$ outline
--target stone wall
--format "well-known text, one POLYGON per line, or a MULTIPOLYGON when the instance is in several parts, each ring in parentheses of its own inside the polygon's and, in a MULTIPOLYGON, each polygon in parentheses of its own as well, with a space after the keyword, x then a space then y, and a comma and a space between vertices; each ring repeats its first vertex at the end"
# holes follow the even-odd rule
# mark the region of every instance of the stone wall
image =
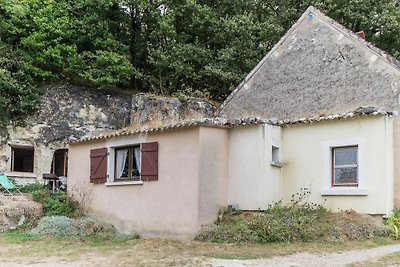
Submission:
POLYGON ((274 48, 247 77, 244 81, 225 102, 220 115, 229 118, 255 116, 267 118, 292 119, 317 115, 347 112, 362 106, 371 106, 390 111, 399 111, 400 75, 398 62, 356 35, 311 7, 274 48))
POLYGON ((37 113, 27 119, 23 126, 9 126, 0 137, 0 173, 5 173, 11 177, 18 178, 20 182, 27 183, 41 179, 43 173, 50 173, 53 155, 55 150, 69 147, 67 142, 89 136, 100 131, 109 131, 127 126, 140 127, 144 125, 161 124, 181 120, 214 116, 215 106, 206 100, 191 98, 183 101, 175 98, 170 98, 141 94, 134 95, 125 93, 117 93, 107 94, 96 89, 84 88, 71 85, 53 85, 46 89, 41 101, 41 106, 37 113), (11 172, 12 146, 34 146, 34 173, 17 173, 11 172))

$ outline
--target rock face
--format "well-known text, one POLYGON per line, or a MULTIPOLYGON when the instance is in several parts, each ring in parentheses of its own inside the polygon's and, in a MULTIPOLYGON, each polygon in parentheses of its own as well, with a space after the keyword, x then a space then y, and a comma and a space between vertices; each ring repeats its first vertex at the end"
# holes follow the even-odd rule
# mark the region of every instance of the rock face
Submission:
POLYGON ((100 131, 107 131, 122 128, 126 126, 132 126, 139 127, 145 124, 160 124, 173 122, 179 120, 208 117, 212 117, 216 109, 214 105, 204 99, 190 98, 184 101, 178 99, 139 94, 135 95, 124 93, 105 94, 98 90, 68 85, 55 85, 47 88, 44 93, 39 111, 25 122, 25 126, 9 126, 0 138, 0 173, 6 173, 9 177, 19 178, 19 182, 31 182, 41 178, 43 173, 50 173, 54 151, 69 147, 67 142, 89 136, 100 131), (16 173, 11 171, 13 162, 13 147, 34 147, 34 161, 33 172, 16 173))
POLYGON ((27 220, 32 220, 42 217, 43 213, 42 205, 32 200, 26 195, 5 196, 0 195, 0 233, 6 230, 13 229, 22 224, 27 220))

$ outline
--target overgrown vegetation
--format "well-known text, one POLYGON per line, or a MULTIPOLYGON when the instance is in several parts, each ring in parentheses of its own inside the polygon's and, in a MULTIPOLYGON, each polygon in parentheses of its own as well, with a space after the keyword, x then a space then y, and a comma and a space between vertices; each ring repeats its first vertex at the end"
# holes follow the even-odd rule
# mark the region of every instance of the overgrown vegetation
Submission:
POLYGON ((140 238, 137 234, 126 234, 118 233, 115 228, 111 225, 89 217, 82 216, 79 210, 77 203, 69 199, 66 193, 61 191, 53 193, 45 186, 39 183, 34 184, 28 184, 21 188, 22 192, 31 194, 34 201, 41 203, 43 207, 44 215, 39 221, 28 221, 17 229, 23 230, 22 237, 27 233, 32 237, 38 236, 61 237, 81 237, 85 238, 94 236, 101 239, 112 239, 127 240, 140 238))
POLYGON ((120 239, 135 239, 139 238, 139 234, 126 234, 118 233, 115 228, 111 225, 88 217, 70 218, 63 216, 46 216, 41 219, 36 227, 32 229, 29 233, 34 236, 48 236, 52 237, 67 236, 79 236, 84 237, 91 236, 95 236, 99 238, 111 239, 115 238, 120 239))
POLYGON ((386 220, 386 224, 392 228, 393 230, 393 235, 395 239, 400 239, 400 211, 395 210, 390 217, 386 220))
POLYGON ((286 242, 306 242, 313 241, 324 242, 358 240, 363 240, 389 236, 391 230, 383 226, 383 222, 377 222, 370 216, 357 214, 353 211, 346 211, 338 213, 333 213, 329 211, 321 205, 307 203, 304 199, 308 193, 305 191, 297 195, 298 198, 294 199, 287 204, 280 202, 270 206, 265 211, 253 212, 242 212, 226 213, 225 211, 216 224, 203 228, 197 236, 196 240, 216 242, 235 242, 240 243, 244 242, 257 243, 286 242))
POLYGON ((299 17, 309 5, 314 5, 354 31, 365 31, 368 39, 391 54, 400 57, 400 5, 398 1, 388 0, 308 0, 272 1, 224 0, 217 1, 195 0, 124 1, 116 0, 9 0, 0 2, 0 110, 0 122, 5 123, 12 119, 16 121, 38 107, 39 85, 60 80, 103 88, 117 88, 168 95, 175 94, 179 96, 190 94, 209 97, 219 100, 223 99, 273 46, 299 17))
POLYGON ((32 184, 24 186, 21 190, 22 192, 29 193, 32 195, 34 201, 41 203, 43 207, 44 214, 48 216, 62 216, 75 217, 80 215, 78 204, 74 201, 70 200, 66 192, 59 191, 53 193, 46 187, 42 185, 37 183, 38 184, 32 184))

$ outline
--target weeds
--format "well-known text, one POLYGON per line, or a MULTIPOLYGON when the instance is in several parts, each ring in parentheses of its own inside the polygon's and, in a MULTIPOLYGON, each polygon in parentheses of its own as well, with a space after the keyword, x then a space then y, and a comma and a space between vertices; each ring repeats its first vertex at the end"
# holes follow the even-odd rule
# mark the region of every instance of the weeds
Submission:
POLYGON ((43 208, 44 214, 48 216, 69 216, 76 217, 80 214, 77 203, 69 199, 66 192, 58 191, 60 192, 51 193, 47 188, 40 184, 31 184, 25 186, 21 188, 21 191, 27 193, 31 193, 33 200, 42 204, 43 208))
POLYGON ((387 219, 386 224, 393 229, 393 235, 395 239, 400 239, 400 211, 393 211, 393 214, 387 219))
POLYGON ((39 183, 33 183, 31 184, 27 184, 20 188, 20 191, 24 193, 31 193, 33 192, 42 190, 45 186, 43 184, 39 183))
POLYGON ((374 239, 372 238, 388 236, 390 232, 383 224, 379 225, 372 217, 359 215, 354 212, 350 211, 338 213, 333 213, 329 211, 321 205, 309 203, 305 201, 309 195, 308 190, 304 189, 299 194, 293 195, 290 203, 286 204, 279 202, 269 206, 265 211, 230 213, 225 212, 223 216, 214 225, 205 227, 200 231, 196 239, 202 241, 246 243, 244 242, 259 243, 286 242, 306 242, 316 240, 325 242, 336 241, 359 240, 374 239))

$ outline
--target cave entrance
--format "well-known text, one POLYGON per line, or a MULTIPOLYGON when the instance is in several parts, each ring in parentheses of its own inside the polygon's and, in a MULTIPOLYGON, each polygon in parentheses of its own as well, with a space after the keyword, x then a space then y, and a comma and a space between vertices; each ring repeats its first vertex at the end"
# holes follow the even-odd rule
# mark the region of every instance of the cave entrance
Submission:
POLYGON ((54 152, 51 169, 51 173, 54 174, 56 174, 58 177, 63 176, 67 177, 68 171, 68 149, 59 149, 54 152))

